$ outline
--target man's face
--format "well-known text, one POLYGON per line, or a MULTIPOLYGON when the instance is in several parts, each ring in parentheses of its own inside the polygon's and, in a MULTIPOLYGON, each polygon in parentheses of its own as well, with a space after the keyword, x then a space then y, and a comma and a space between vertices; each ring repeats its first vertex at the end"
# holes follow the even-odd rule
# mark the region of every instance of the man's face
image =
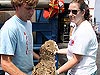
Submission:
POLYGON ((34 10, 34 6, 30 6, 26 3, 22 3, 24 4, 17 8, 19 9, 17 10, 18 12, 17 14, 19 17, 20 18, 24 21, 31 20, 33 14, 35 9, 34 10))

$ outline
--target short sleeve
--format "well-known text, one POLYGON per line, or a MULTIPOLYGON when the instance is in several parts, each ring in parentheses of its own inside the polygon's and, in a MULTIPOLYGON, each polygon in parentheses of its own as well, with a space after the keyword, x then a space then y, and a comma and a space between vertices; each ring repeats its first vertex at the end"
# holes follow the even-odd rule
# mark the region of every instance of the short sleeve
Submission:
MULTIPOLYGON (((1 38, 0 43, 0 54, 14 55, 17 41, 15 40, 17 40, 16 33, 15 29, 11 27, 11 29, 8 25, 8 27, 3 26, 5 27, 2 27, 0 37, 1 38)), ((7 25, 6 24, 6 26, 7 26, 7 25)))

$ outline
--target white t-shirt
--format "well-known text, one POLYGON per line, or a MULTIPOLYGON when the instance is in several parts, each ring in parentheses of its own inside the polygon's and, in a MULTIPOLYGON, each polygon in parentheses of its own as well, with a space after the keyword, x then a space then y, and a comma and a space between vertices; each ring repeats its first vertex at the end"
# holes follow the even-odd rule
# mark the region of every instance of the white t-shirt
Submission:
POLYGON ((96 56, 98 47, 98 43, 97 40, 96 35, 91 25, 88 21, 84 21, 77 27, 76 28, 76 29, 73 33, 71 40, 70 40, 68 45, 68 49, 67 56, 69 61, 73 56, 73 53, 81 55, 83 55, 83 57, 81 61, 71 69, 70 70, 71 75, 89 75, 96 71, 97 70, 96 61, 95 63, 96 59, 96 56))

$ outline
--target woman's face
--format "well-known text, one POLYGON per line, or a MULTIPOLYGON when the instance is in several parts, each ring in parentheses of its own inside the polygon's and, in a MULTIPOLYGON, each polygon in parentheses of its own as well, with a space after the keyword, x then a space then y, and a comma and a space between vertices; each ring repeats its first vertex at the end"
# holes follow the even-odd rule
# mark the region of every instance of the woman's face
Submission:
POLYGON ((79 4, 77 3, 70 3, 68 10, 69 14, 69 17, 72 23, 73 22, 77 24, 75 25, 80 25, 80 24, 83 20, 84 16, 83 12, 79 9, 79 4))

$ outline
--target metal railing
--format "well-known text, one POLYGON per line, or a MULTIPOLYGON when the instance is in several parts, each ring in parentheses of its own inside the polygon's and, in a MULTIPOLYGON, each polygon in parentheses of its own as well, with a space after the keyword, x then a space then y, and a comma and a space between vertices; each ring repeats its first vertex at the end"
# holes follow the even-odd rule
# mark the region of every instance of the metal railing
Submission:
MULTIPOLYGON (((2 11, 7 10, 5 11, 9 10, 13 10, 13 8, 11 4, 11 1, 0 1, 0 11, 2 11)), ((38 5, 37 5, 36 9, 42 9, 50 7, 49 6, 49 1, 47 0, 48 1, 43 2, 45 1, 39 1, 38 5)))

